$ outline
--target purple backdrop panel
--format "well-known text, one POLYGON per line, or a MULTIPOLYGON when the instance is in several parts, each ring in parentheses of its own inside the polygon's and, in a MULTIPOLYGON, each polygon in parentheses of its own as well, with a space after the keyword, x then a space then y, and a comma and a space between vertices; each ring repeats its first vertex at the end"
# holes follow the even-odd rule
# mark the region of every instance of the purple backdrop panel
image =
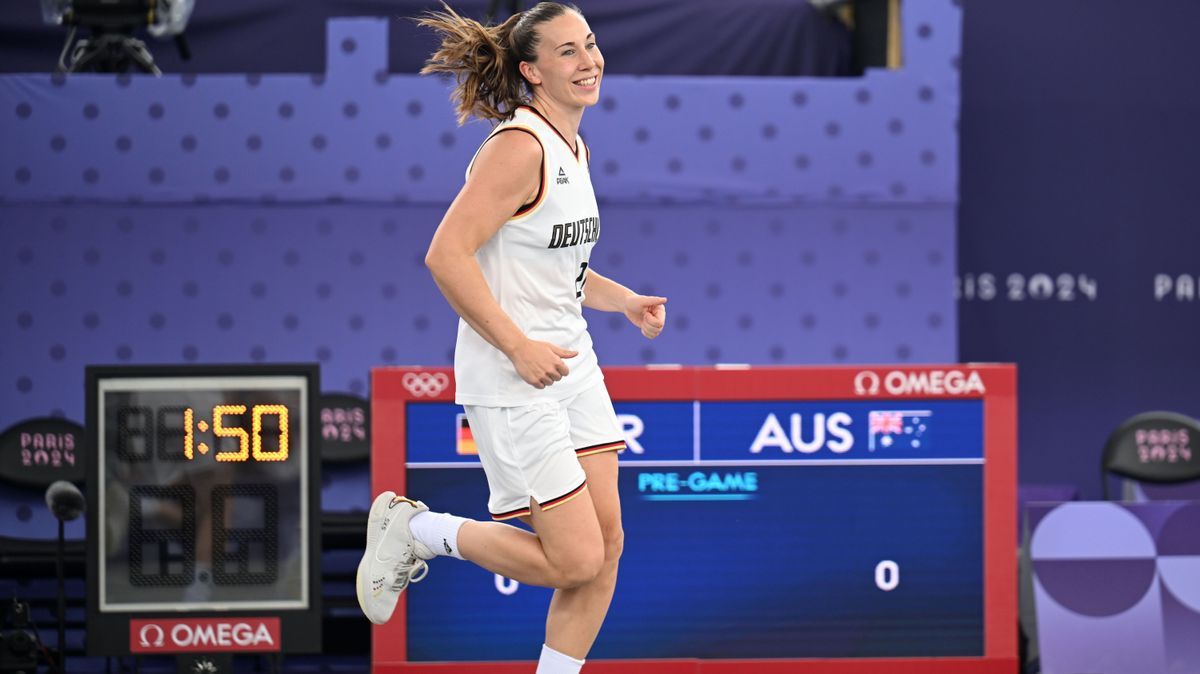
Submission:
POLYGON ((956 353, 952 299, 945 291, 954 239, 953 210, 939 206, 915 208, 873 208, 609 207, 602 211, 602 241, 593 255, 595 268, 638 291, 668 296, 669 332, 649 343, 629 331, 623 316, 592 314, 591 325, 603 363, 673 362, 699 364, 717 362, 775 363, 928 362, 954 360, 956 353))
MULTIPOLYGON (((0 350, 0 398, 9 421, 47 412, 80 417, 82 365, 92 362, 183 362, 318 360, 328 389, 363 393, 369 366, 382 363, 449 363, 456 321, 422 266, 423 250, 487 126, 454 127, 444 82, 386 73, 387 20, 357 19, 329 22, 326 74, 148 77, 0 76, 0 139, 11 151, 0 154, 0 243, 9 263, 0 268, 0 314, 18 338, 0 350), (62 206, 30 206, 37 201, 69 202, 62 206)), ((953 263, 959 6, 950 0, 915 4, 904 12, 907 68, 844 81, 773 78, 608 78, 603 101, 584 121, 606 225, 596 267, 629 285, 670 295, 672 324, 663 338, 649 344, 611 315, 591 317, 604 363, 955 361, 956 318, 948 290, 953 263)))
POLYGON ((1042 669, 1045 674, 1075 674, 1081 672, 1104 672, 1108 674, 1159 674, 1200 671, 1200 647, 1195 638, 1200 620, 1200 502, 1127 504, 1074 502, 1068 504, 1031 504, 1029 511, 1032 525, 1031 554, 1042 669))
MULTIPOLYGON (((370 366, 401 363, 450 364, 457 320, 433 283, 422 261, 443 207, 411 205, 8 206, 0 215, 0 319, 8 338, 0 350, 0 427, 34 415, 57 414, 82 419, 83 365, 91 363, 314 361, 321 363, 325 389, 364 394, 370 366)), ((602 206, 602 237, 592 257, 597 270, 638 290, 669 296, 669 327, 659 339, 647 342, 622 316, 588 312, 590 327, 604 364, 744 362, 748 363, 947 362, 956 360, 956 316, 952 293, 954 220, 952 207, 709 207, 602 206)))
POLYGON ((1191 39, 1200 20, 1200 3, 1153 0, 1131 5, 1083 0, 969 2, 964 73, 960 280, 961 347, 964 360, 1019 362, 1020 476, 1023 481, 1078 484, 1087 498, 1099 497, 1098 463, 1108 434, 1125 419, 1140 412, 1165 409, 1200 415, 1200 395, 1190 374, 1200 370, 1200 352, 1193 337, 1200 331, 1197 290, 1200 196, 1193 179, 1200 150, 1195 111, 1200 110, 1200 87, 1183 84, 1196 79, 1191 39), (1120 35, 1121 48, 1111 49, 1113 35, 1120 35))
MULTIPOLYGON (((388 19, 350 19, 329 21, 325 75, 225 75, 146 77, 16 75, 0 76, 0 139, 7 151, 0 155, 0 197, 9 201, 92 200, 127 202, 372 200, 446 204, 458 190, 467 160, 488 129, 480 122, 456 129, 443 80, 387 73, 388 19)), ((863 79, 714 78, 606 76, 601 104, 585 118, 583 132, 592 148, 596 188, 608 201, 682 200, 793 203, 798 201, 952 203, 956 200, 959 8, 949 1, 912 4, 905 14, 907 68, 896 71, 872 71, 863 79)))

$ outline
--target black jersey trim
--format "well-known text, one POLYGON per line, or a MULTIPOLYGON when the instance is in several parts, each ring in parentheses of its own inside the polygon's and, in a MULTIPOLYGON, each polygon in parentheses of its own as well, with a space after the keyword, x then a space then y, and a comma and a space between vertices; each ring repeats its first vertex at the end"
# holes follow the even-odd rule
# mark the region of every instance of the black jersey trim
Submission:
POLYGON ((542 149, 543 157, 539 174, 539 185, 537 194, 533 200, 521 206, 512 217, 516 218, 526 215, 534 210, 540 205, 544 198, 546 193, 546 153, 541 141, 535 132, 530 129, 518 126, 510 126, 495 131, 484 143, 499 134, 508 131, 520 131, 528 134, 536 140, 542 149))
POLYGON ((539 111, 535 108, 526 104, 518 106, 518 108, 528 109, 546 124, 567 146, 572 152, 578 162, 580 159, 578 148, 568 141, 556 127, 539 111))

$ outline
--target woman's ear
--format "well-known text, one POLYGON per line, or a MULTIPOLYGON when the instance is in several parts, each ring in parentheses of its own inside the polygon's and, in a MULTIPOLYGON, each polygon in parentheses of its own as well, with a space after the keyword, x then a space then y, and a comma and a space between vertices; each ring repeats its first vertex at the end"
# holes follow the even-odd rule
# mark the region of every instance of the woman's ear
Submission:
POLYGON ((519 71, 526 80, 532 85, 540 85, 542 82, 536 66, 528 61, 522 61, 519 65, 519 71))

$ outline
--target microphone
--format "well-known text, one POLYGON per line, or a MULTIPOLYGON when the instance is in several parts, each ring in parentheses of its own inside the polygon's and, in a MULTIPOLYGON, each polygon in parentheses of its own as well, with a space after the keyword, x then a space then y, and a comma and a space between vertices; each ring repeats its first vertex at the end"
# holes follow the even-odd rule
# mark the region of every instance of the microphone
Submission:
POLYGON ((61 674, 66 671, 65 664, 65 622, 66 610, 64 561, 65 551, 65 522, 78 518, 83 511, 85 503, 82 493, 75 485, 67 481, 59 480, 50 485, 45 494, 45 500, 49 509, 59 521, 58 530, 58 547, 56 561, 56 567, 58 579, 58 600, 57 615, 58 621, 57 672, 61 674))
POLYGON ((50 485, 46 492, 45 497, 47 505, 56 518, 62 521, 70 521, 78 518, 83 511, 85 503, 83 495, 75 485, 67 481, 59 480, 50 485))

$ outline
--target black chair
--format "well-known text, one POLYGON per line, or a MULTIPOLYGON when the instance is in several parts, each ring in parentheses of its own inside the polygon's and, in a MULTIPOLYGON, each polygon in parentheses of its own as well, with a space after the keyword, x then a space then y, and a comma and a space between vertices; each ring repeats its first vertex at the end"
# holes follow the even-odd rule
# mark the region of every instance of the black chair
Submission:
POLYGON ((1104 449, 1102 461, 1102 487, 1105 500, 1111 500, 1109 489, 1110 474, 1134 481, 1161 484, 1177 484, 1200 479, 1200 421, 1181 414, 1164 411, 1141 413, 1126 420, 1109 436, 1104 449))

